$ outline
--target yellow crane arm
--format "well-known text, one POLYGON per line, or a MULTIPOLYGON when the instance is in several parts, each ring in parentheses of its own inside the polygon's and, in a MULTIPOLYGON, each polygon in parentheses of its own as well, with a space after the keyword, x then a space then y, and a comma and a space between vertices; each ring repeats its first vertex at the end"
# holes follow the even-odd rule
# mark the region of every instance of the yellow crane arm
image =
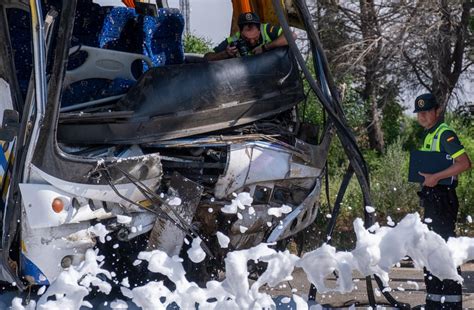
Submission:
MULTIPOLYGON (((279 23, 275 10, 273 6, 272 0, 232 0, 233 9, 232 24, 231 33, 238 31, 237 20, 240 13, 245 12, 254 12, 258 14, 262 22, 278 25, 279 23)), ((281 0, 283 6, 287 15, 290 26, 302 28, 302 24, 298 15, 295 9, 291 0, 281 0)))

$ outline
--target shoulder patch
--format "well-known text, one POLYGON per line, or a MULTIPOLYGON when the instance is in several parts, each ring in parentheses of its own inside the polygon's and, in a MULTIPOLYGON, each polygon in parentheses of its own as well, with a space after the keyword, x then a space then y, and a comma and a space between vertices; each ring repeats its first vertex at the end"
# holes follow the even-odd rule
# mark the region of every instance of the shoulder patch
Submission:
POLYGON ((450 136, 449 139, 448 137, 446 141, 449 142, 453 141, 455 138, 454 136, 450 136))

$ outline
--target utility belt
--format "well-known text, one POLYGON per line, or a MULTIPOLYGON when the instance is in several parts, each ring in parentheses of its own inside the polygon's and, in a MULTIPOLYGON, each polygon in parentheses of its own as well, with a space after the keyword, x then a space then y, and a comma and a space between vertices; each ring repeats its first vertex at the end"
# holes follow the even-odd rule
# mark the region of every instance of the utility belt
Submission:
POLYGON ((418 196, 422 199, 430 198, 430 197, 442 195, 446 195, 455 194, 455 188, 457 187, 458 181, 456 180, 455 179, 451 185, 439 185, 439 184, 433 187, 431 187, 423 186, 421 190, 417 192, 418 196))

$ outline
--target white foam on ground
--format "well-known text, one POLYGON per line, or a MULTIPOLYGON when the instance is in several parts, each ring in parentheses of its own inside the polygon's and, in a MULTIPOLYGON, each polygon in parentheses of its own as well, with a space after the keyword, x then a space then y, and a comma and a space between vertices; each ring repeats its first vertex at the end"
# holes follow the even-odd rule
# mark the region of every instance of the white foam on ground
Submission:
MULTIPOLYGON (((356 269, 365 276, 377 274, 387 286, 383 291, 390 291, 388 273, 391 268, 408 255, 412 258, 417 268, 427 267, 432 273, 441 279, 452 279, 462 283, 463 279, 457 273, 456 267, 469 260, 474 259, 474 239, 465 237, 451 238, 446 242, 437 234, 429 230, 416 213, 408 215, 394 227, 382 227, 374 224, 370 230, 365 229, 362 219, 354 220, 354 228, 357 238, 356 248, 351 252, 338 251, 333 247, 326 244, 300 258, 288 252, 278 252, 265 243, 249 249, 230 252, 225 259, 226 277, 222 282, 209 281, 203 289, 186 279, 182 259, 171 257, 159 250, 139 253, 138 260, 148 262, 149 271, 164 275, 177 286, 173 292, 161 282, 151 282, 143 286, 131 289, 120 287, 124 296, 143 309, 163 309, 175 302, 181 309, 195 309, 195 304, 199 304, 199 309, 249 309, 276 308, 274 302, 270 295, 258 291, 263 286, 275 287, 283 282, 290 280, 295 267, 302 267, 308 278, 317 288, 319 292, 337 291, 342 293, 352 291, 354 283, 351 275, 356 269), (266 262, 268 266, 264 273, 253 283, 248 282, 247 261, 266 262), (323 280, 335 271, 339 275, 335 288, 327 288, 323 280)), ((101 272, 110 279, 110 273, 100 268, 97 262, 99 258, 93 250, 86 252, 86 260, 78 267, 73 267, 62 272, 58 278, 38 300, 36 309, 79 309, 81 305, 90 306, 83 298, 88 295, 90 286, 95 286, 108 295, 111 286, 97 277, 101 272), (46 300, 51 296, 56 296, 56 300, 46 300)), ((309 309, 302 297, 293 294, 293 300, 299 309, 309 309)), ((12 301, 12 309, 33 309, 23 307, 19 298, 12 301)), ((118 309, 123 306, 123 301, 115 300, 112 304, 118 309)), ((192 248, 201 243, 200 239, 194 239, 192 248)))
POLYGON ((373 213, 375 212, 375 208, 371 206, 366 206, 365 209, 367 213, 373 213))

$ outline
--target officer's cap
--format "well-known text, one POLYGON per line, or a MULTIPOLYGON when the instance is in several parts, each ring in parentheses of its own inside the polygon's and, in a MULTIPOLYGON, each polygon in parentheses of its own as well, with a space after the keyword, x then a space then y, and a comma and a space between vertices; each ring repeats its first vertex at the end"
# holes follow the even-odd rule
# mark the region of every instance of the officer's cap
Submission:
POLYGON ((438 104, 436 100, 435 96, 430 93, 426 93, 426 94, 419 95, 415 100, 415 108, 413 112, 416 113, 423 111, 428 111, 430 110, 438 107, 438 104))
POLYGON ((261 24, 259 16, 255 13, 251 12, 240 13, 238 20, 238 25, 241 29, 245 24, 261 24))

